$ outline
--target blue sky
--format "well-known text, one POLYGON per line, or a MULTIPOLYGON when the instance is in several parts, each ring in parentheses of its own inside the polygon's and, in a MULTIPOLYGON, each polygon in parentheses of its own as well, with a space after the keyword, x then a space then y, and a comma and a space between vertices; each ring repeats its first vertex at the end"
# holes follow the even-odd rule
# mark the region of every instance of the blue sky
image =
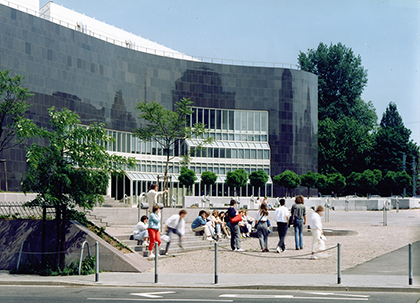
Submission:
MULTIPOLYGON (((320 42, 328 44, 341 42, 361 56, 364 68, 368 70, 368 82, 362 97, 366 101, 373 101, 379 120, 390 102, 395 102, 406 127, 412 130, 412 139, 420 145, 420 0, 414 0, 259 0, 180 0, 176 1, 164 0, 124 0, 120 1, 98 0, 53 0, 58 4, 95 18, 186 54, 200 57, 296 64, 299 51, 305 52, 309 49, 316 48, 320 42)), ((40 0, 42 6, 47 0, 40 0)))

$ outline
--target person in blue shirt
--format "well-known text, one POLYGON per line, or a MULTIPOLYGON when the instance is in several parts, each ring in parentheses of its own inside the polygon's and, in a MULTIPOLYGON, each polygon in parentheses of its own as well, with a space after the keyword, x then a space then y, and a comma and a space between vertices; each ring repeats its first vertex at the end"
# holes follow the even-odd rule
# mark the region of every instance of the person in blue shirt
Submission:
POLYGON ((207 240, 212 241, 213 241, 210 230, 207 224, 206 217, 207 219, 207 212, 204 210, 200 210, 199 214, 194 220, 191 225, 192 231, 195 232, 199 232, 204 231, 205 235, 207 236, 207 240))

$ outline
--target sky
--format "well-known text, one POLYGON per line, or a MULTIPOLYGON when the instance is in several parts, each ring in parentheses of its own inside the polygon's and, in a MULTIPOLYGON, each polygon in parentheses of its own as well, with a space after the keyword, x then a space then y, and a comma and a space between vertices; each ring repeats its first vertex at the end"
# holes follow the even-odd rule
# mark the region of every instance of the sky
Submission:
MULTIPOLYGON (((320 42, 330 45, 340 42, 353 50, 354 54, 361 56, 363 67, 368 71, 368 82, 362 95, 364 101, 372 101, 376 110, 379 122, 389 103, 394 102, 403 120, 404 125, 412 131, 411 138, 420 146, 420 0, 412 0, 252 0, 123 0, 119 1, 101 0, 54 0, 53 2, 156 42, 188 55, 199 57, 236 60, 240 61, 296 64, 299 52, 306 52, 310 49, 316 49, 320 42)), ((40 0, 42 6, 47 0, 40 0)))

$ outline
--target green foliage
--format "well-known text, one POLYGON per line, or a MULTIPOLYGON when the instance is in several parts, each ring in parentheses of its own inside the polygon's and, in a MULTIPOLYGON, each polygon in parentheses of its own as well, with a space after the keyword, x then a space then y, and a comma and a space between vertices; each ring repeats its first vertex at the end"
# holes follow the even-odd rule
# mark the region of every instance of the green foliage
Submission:
POLYGON ((22 87, 23 78, 18 74, 13 77, 9 75, 10 70, 0 70, 0 153, 6 149, 12 148, 20 144, 26 139, 34 136, 37 134, 38 128, 31 119, 25 118, 24 114, 28 111, 31 105, 27 101, 32 95, 27 88, 22 87))
POLYGON ((331 119, 327 118, 319 122, 318 146, 319 158, 318 162, 321 173, 325 174, 339 172, 344 175, 348 175, 353 171, 363 171, 367 165, 367 159, 372 149, 373 143, 373 139, 368 128, 364 128, 359 120, 349 117, 345 117, 335 122, 331 119))
POLYGON ((253 187, 258 188, 259 188, 265 185, 267 182, 269 178, 269 177, 265 171, 263 170, 256 170, 258 171, 253 171, 249 176, 250 183, 253 187))
POLYGON ((213 185, 215 184, 217 180, 217 176, 214 172, 206 171, 201 173, 201 183, 207 185, 213 185))
POLYGON ((51 131, 40 129, 39 137, 48 140, 48 145, 44 147, 34 144, 27 150, 27 161, 29 169, 23 179, 23 191, 38 193, 37 197, 27 205, 41 206, 46 205, 65 205, 70 208, 78 206, 90 209, 98 203, 104 202, 102 196, 106 191, 109 177, 112 173, 121 174, 125 166, 133 166, 136 161, 132 158, 127 158, 107 153, 105 144, 114 142, 114 138, 107 136, 103 124, 93 124, 88 127, 81 126, 79 116, 66 109, 55 111, 54 107, 49 109, 51 131))
POLYGON ((327 174, 327 176, 329 188, 337 194, 337 196, 342 192, 346 185, 346 179, 342 174, 338 173, 334 173, 332 174, 327 174))
POLYGON ((181 167, 181 171, 179 177, 178 175, 178 180, 180 184, 188 188, 187 189, 189 192, 191 187, 194 184, 197 179, 196 174, 195 172, 185 167, 181 167))
POLYGON ((248 175, 244 169, 238 169, 236 170, 227 172, 225 182, 226 185, 231 188, 236 188, 238 191, 240 187, 246 186, 248 179, 248 175))
MULTIPOLYGON (((403 153, 407 154, 407 164, 412 161, 411 160, 413 156, 417 159, 419 152, 419 147, 410 139, 411 131, 405 127, 399 114, 395 103, 390 102, 381 120, 380 126, 375 136, 374 148, 372 154, 372 166, 385 172, 389 170, 397 172, 403 170, 403 153)), ((410 175, 412 172, 411 165, 407 165, 407 171, 410 175)))
MULTIPOLYGON (((187 126, 187 119, 192 113, 192 100, 183 97, 180 101, 175 104, 175 110, 173 111, 156 102, 150 102, 146 101, 138 103, 136 107, 140 112, 139 117, 145 120, 145 125, 134 130, 133 135, 143 140, 156 140, 162 146, 164 154, 166 157, 166 166, 164 174, 164 189, 166 187, 168 168, 169 162, 175 157, 171 153, 176 142, 186 139, 197 138, 203 139, 199 145, 194 148, 199 149, 204 145, 212 142, 214 138, 207 136, 208 130, 204 124, 200 123, 196 123, 191 127, 187 126)), ((190 154, 185 153, 183 164, 188 164, 190 160, 190 154)))
POLYGON ((290 196, 291 194, 292 190, 296 188, 300 185, 301 180, 297 174, 290 170, 285 170, 284 172, 278 175, 274 176, 273 180, 276 185, 282 186, 286 188, 287 191, 288 189, 290 196))
POLYGON ((300 176, 301 184, 302 186, 307 187, 308 191, 308 195, 307 196, 309 200, 310 190, 310 188, 315 188, 317 185, 318 178, 318 174, 308 171, 308 173, 307 174, 303 174, 300 176))
MULTIPOLYGON (((20 264, 19 270, 13 269, 9 272, 12 274, 37 274, 43 276, 59 276, 78 275, 79 261, 73 262, 69 264, 62 270, 60 268, 56 269, 56 266, 54 266, 54 258, 47 258, 46 266, 42 269, 40 262, 34 259, 29 258, 27 262, 20 264)), ((95 256, 90 257, 86 257, 82 262, 81 267, 81 275, 87 275, 95 273, 95 256)))
POLYGON ((336 121, 348 116, 357 117, 364 116, 364 107, 360 103, 360 97, 367 82, 367 72, 361 64, 361 59, 360 55, 356 56, 351 49, 340 43, 328 46, 324 43, 320 43, 317 49, 309 49, 307 53, 300 52, 298 58, 298 64, 302 70, 312 72, 318 76, 318 113, 319 121, 328 118, 336 121))
POLYGON ((81 224, 85 226, 87 226, 88 221, 86 217, 86 214, 82 212, 80 212, 74 209, 68 209, 66 213, 66 214, 68 220, 73 220, 77 221, 81 224))

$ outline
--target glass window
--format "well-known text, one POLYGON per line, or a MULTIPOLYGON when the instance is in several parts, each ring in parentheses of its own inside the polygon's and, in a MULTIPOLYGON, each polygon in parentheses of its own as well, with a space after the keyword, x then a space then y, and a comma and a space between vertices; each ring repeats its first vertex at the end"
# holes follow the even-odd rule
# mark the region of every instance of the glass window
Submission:
POLYGON ((204 123, 206 128, 209 128, 209 109, 204 109, 204 120, 203 124, 204 123))
POLYGON ((224 133, 222 135, 223 140, 228 140, 228 134, 224 133))
POLYGON ((239 156, 237 154, 237 149, 231 149, 231 158, 235 159, 239 156))
POLYGON ((146 171, 149 172, 151 172, 151 165, 147 165, 146 167, 146 171))
POLYGON ((197 166, 196 168, 196 172, 197 174, 201 174, 201 167, 197 166))
POLYGON ((220 174, 224 175, 225 173, 225 168, 224 167, 220 167, 220 174))
POLYGON ((156 172, 157 170, 157 166, 156 165, 152 165, 152 172, 156 172))
POLYGON ((220 148, 220 158, 225 158, 225 149, 224 148, 220 148))
POLYGON ((218 167, 214 167, 214 172, 215 174, 219 174, 219 168, 218 167))
POLYGON ((268 119, 267 112, 262 112, 261 115, 261 131, 263 132, 267 132, 268 119))
POLYGON ((254 119, 254 130, 257 132, 261 131, 260 130, 260 114, 259 112, 255 112, 254 115, 255 119, 254 117, 255 121, 254 119))
POLYGON ((253 114, 255 113, 251 112, 248 112, 248 131, 253 131, 254 123, 254 116, 253 114))
POLYGON ((238 149, 238 159, 244 159, 244 150, 242 149, 238 149))
POLYGON ((228 128, 228 112, 227 110, 223 110, 222 113, 223 113, 222 122, 222 128, 223 130, 227 130, 228 128))
POLYGON ((235 134, 235 141, 240 141, 241 137, 241 135, 239 134, 235 134))
POLYGON ((216 110, 212 109, 210 111, 210 129, 215 129, 215 111, 216 110))
POLYGON ((234 129, 239 131, 241 128, 240 129, 241 121, 241 111, 235 111, 234 114, 234 129))
POLYGON ((119 132, 117 132, 117 151, 120 152, 121 152, 121 135, 123 135, 119 132))
POLYGON ((254 141, 254 136, 252 135, 248 135, 248 141, 254 141))
POLYGON ((199 108, 197 111, 198 121, 196 122, 200 123, 203 123, 203 109, 199 108))
POLYGON ((265 141, 266 143, 267 139, 267 135, 261 135, 261 141, 265 141))
POLYGON ((174 169, 174 173, 179 173, 179 166, 175 166, 174 169))
POLYGON ((243 141, 247 141, 247 135, 241 135, 242 142, 243 141))
POLYGON ((213 157, 215 158, 219 158, 219 148, 214 148, 213 153, 213 157))
POLYGON ((151 145, 152 155, 156 155, 157 153, 157 142, 153 140, 151 143, 151 145))
POLYGON ((221 124, 221 110, 216 110, 216 129, 222 130, 220 129, 222 129, 221 124))
POLYGON ((250 174, 250 168, 245 168, 246 173, 250 174))
POLYGON ((269 155, 269 150, 264 150, 264 159, 269 159, 270 158, 269 155))
POLYGON ((202 157, 207 157, 207 148, 203 148, 201 152, 202 152, 202 157))
POLYGON ((162 166, 160 165, 157 166, 157 171, 158 173, 162 173, 162 166))
POLYGON ((221 140, 221 133, 216 133, 216 140, 221 140))
POLYGON ((254 135, 254 141, 260 141, 260 135, 254 135))
POLYGON ((245 149, 244 151, 245 157, 245 159, 250 159, 250 150, 249 149, 245 149))
MULTIPOLYGON (((131 138, 132 143, 131 146, 132 148, 131 153, 136 153, 137 144, 136 139, 133 135, 131 138)), ((138 149, 137 152, 138 154, 138 149)))
POLYGON ((213 148, 208 148, 208 157, 211 157, 209 158, 213 157, 213 148))
POLYGON ((226 149, 226 158, 231 158, 231 149, 226 149))
POLYGON ((126 152, 130 152, 131 148, 131 134, 127 134, 127 139, 126 144, 127 142, 126 152))
POLYGON ((195 124, 197 121, 197 109, 195 108, 191 109, 193 110, 192 119, 192 124, 191 126, 195 124))
POLYGON ((234 111, 229 111, 229 130, 234 130, 234 111))
POLYGON ((258 150, 257 153, 257 158, 259 159, 263 159, 263 150, 258 150))
POLYGON ((234 134, 229 134, 229 139, 227 140, 231 141, 234 141, 234 134))
POLYGON ((246 131, 247 129, 247 113, 246 111, 242 111, 241 114, 241 129, 242 131, 246 131))
POLYGON ((255 149, 251 149, 251 156, 250 154, 251 159, 256 159, 256 150, 255 149))
POLYGON ((146 154, 150 155, 151 153, 151 142, 150 141, 146 141, 146 154))

